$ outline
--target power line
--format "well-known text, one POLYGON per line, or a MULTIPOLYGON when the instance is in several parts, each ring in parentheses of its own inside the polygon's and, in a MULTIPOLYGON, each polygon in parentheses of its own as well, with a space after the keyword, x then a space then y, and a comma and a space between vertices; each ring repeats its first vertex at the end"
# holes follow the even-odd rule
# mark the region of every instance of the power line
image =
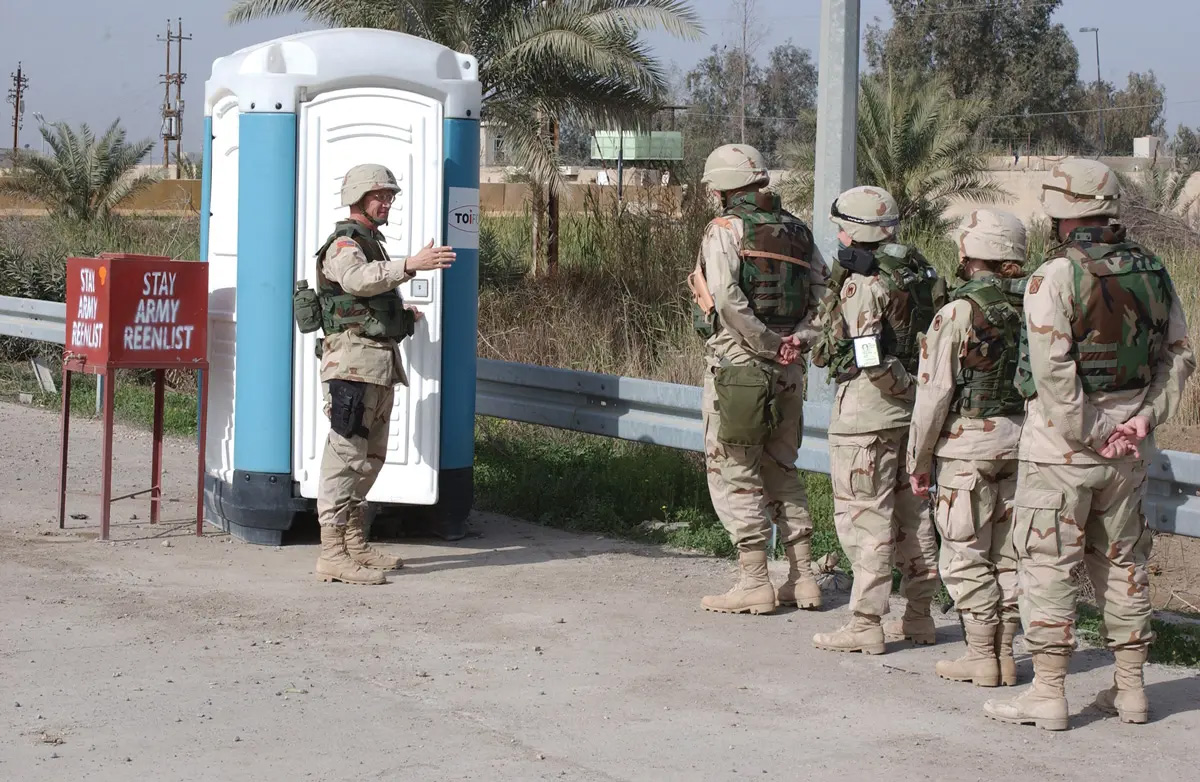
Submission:
MULTIPOLYGON (((987 115, 984 119, 1023 118, 1029 118, 1053 116, 1060 116, 1095 113, 1097 108, 1048 112, 987 115)), ((1168 105, 1179 105, 1200 103, 1200 98, 1195 99, 1177 100, 1127 106, 1115 106, 1103 108, 1105 112, 1136 110, 1150 108, 1162 108, 1168 105)), ((746 115, 747 120, 785 121, 796 122, 807 118, 801 117, 773 116, 759 115, 746 115)), ((729 119, 735 119, 740 118, 741 114, 724 114, 697 112, 690 111, 685 109, 684 113, 690 116, 729 119)))
POLYGON ((23 124, 24 104, 24 92, 28 87, 29 81, 23 72, 21 63, 19 61, 17 71, 11 75, 13 86, 8 93, 8 102, 14 106, 14 110, 12 122, 13 132, 13 149, 14 153, 18 151, 19 141, 18 142, 19 131, 23 124))

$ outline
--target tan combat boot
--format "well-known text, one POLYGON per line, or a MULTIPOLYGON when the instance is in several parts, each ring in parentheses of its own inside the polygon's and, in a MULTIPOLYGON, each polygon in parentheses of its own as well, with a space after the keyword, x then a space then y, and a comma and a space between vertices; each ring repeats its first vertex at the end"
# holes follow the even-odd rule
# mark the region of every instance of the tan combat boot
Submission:
POLYGON ((321 525, 321 553, 317 561, 315 570, 318 580, 325 582, 340 581, 346 583, 364 585, 377 585, 387 583, 383 573, 361 567, 348 555, 345 545, 346 527, 341 525, 321 525))
POLYGON ((702 599, 702 607, 706 610, 725 613, 742 613, 761 614, 773 612, 776 605, 774 588, 769 580, 767 568, 767 555, 765 550, 739 552, 740 577, 733 587, 727 592, 721 595, 707 596, 702 599))
POLYGON ((1000 682, 1000 671, 995 647, 996 625, 984 623, 964 615, 963 622, 967 645, 967 652, 955 661, 943 660, 936 662, 935 670, 938 676, 952 681, 971 682, 982 687, 996 687, 1000 682))
POLYGON ((364 520, 365 508, 360 505, 353 508, 348 514, 345 538, 345 545, 347 553, 355 562, 364 567, 382 570, 396 570, 402 568, 403 562, 400 557, 386 554, 370 546, 366 539, 364 527, 364 520))
POLYGON ((997 627, 996 634, 996 653, 999 661, 1000 683, 1005 686, 1013 686, 1017 684, 1017 672, 1016 663, 1013 653, 1013 645, 1014 639, 1020 627, 1020 617, 1002 617, 997 627))
POLYGON ((1034 653, 1033 658, 1035 676, 1032 686, 1016 698, 1005 700, 987 700, 983 707, 986 715, 995 720, 1016 724, 1033 724, 1040 728, 1048 730, 1066 730, 1068 726, 1068 705, 1065 695, 1065 679, 1069 662, 1069 655, 1052 655, 1044 653, 1034 653))
POLYGON ((1103 712, 1119 716, 1121 722, 1141 724, 1148 722, 1148 703, 1144 689, 1143 670, 1148 654, 1146 649, 1136 650, 1125 649, 1114 651, 1115 661, 1114 686, 1099 693, 1094 704, 1103 712))
POLYGON ((818 633, 813 636, 813 644, 818 648, 834 651, 849 652, 859 651, 865 654, 883 654, 886 650, 885 640, 879 617, 855 613, 849 623, 831 633, 818 633))
POLYGON ((788 580, 777 590, 777 601, 779 605, 794 605, 802 609, 813 609, 821 607, 822 597, 821 591, 812 572, 811 557, 811 541, 806 539, 797 541, 784 549, 789 563, 788 580))
POLYGON ((883 625, 883 632, 887 638, 896 640, 911 639, 915 645, 928 645, 936 643, 936 628, 930 613, 930 603, 926 603, 922 606, 908 600, 902 618, 889 621, 883 625))

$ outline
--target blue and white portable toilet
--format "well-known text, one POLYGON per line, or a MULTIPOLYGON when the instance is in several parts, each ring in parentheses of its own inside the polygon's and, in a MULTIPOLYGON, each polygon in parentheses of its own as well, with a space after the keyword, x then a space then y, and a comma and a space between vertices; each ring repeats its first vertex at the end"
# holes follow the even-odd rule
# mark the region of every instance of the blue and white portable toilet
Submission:
POLYGON ((448 271, 423 272, 400 288, 404 299, 425 312, 413 335, 401 344, 410 386, 398 387, 385 465, 368 499, 385 513, 397 505, 445 538, 461 538, 473 498, 473 448, 478 285, 479 126, 481 91, 475 58, 411 35, 371 29, 335 29, 293 35, 253 46, 216 60, 205 86, 205 138, 200 255, 210 263, 210 370, 205 518, 248 542, 277 545, 298 514, 313 513, 328 421, 324 414, 314 334, 300 334, 293 318, 292 295, 296 280, 315 281, 316 253, 338 220, 348 215, 339 198, 342 176, 356 163, 381 163, 393 170, 401 187, 383 232, 392 258, 414 254, 432 239, 455 247, 458 259, 448 271))

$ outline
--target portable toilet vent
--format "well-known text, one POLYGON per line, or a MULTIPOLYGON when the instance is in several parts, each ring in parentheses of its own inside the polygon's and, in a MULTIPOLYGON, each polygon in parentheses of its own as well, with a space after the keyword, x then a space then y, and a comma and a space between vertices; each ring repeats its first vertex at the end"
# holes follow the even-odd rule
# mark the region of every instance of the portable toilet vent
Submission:
POLYGON ((314 511, 322 451, 329 425, 324 408, 314 334, 300 334, 292 314, 292 292, 297 279, 316 280, 316 252, 348 209, 340 205, 341 179, 354 164, 379 163, 391 168, 401 186, 383 233, 392 259, 414 254, 429 241, 454 247, 458 258, 449 270, 421 273, 399 288, 404 300, 424 312, 414 335, 400 344, 409 386, 397 386, 385 465, 367 498, 377 510, 376 520, 399 517, 449 539, 462 537, 473 497, 473 447, 478 284, 479 127, 481 91, 475 58, 411 35, 372 29, 335 29, 293 35, 246 48, 215 61, 205 88, 205 141, 202 197, 201 256, 209 262, 210 348, 206 518, 245 541, 277 545, 298 515, 314 511))

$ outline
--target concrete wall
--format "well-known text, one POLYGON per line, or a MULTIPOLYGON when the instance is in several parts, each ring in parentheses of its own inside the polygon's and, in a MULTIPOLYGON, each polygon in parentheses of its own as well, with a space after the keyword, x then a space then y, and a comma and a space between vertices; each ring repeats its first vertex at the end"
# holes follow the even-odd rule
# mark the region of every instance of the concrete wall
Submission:
MULTIPOLYGON (((118 214, 137 214, 149 216, 181 216, 198 215, 200 204, 201 182, 197 180, 163 180, 136 194, 113 211, 118 214)), ((10 195, 0 194, 0 216, 37 215, 45 214, 45 210, 10 195)))
MULTIPOLYGON (((1023 158, 1011 168, 1001 168, 1003 164, 1012 164, 1012 158, 998 158, 993 161, 992 178, 1009 194, 997 207, 1009 210, 1028 223, 1041 217, 1039 198, 1046 171, 1058 158, 1023 158)), ((196 180, 162 180, 135 196, 116 210, 118 214, 185 216, 198 214, 200 199, 200 182, 196 180)), ((494 181, 481 183, 481 209, 488 214, 522 214, 529 208, 529 185, 494 181)), ((672 213, 680 201, 681 187, 639 186, 627 184, 624 189, 624 200, 630 207, 672 213)), ((600 203, 610 207, 616 203, 616 187, 596 185, 592 171, 592 183, 571 185, 561 201, 562 211, 580 211, 588 197, 599 199, 600 203)), ((33 207, 10 196, 0 195, 0 216, 45 214, 45 210, 33 207)), ((1132 158, 1115 158, 1108 162, 1137 176, 1139 168, 1146 162, 1132 158)), ((983 204, 956 201, 948 210, 949 216, 958 217, 983 204)), ((1200 195, 1200 173, 1192 177, 1186 192, 1190 199, 1200 195)), ((1192 216, 1200 220, 1200 201, 1192 206, 1192 216)), ((772 182, 776 184, 785 172, 772 171, 772 182)))

